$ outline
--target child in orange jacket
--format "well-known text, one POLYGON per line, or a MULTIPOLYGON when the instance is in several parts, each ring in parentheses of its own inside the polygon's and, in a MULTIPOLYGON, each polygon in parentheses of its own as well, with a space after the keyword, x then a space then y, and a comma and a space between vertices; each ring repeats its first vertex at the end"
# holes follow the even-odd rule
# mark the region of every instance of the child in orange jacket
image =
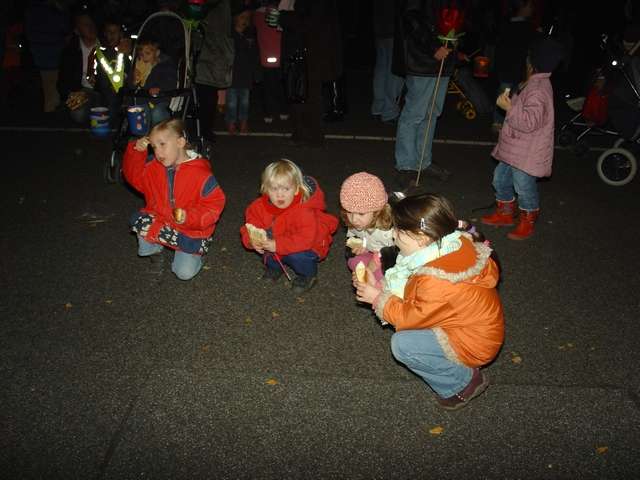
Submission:
POLYGON ((262 256, 266 267, 263 277, 270 281, 276 281, 286 272, 285 264, 297 274, 292 283, 294 293, 299 294, 309 290, 317 282, 317 263, 327 256, 332 240, 332 236, 338 225, 338 219, 326 212, 324 194, 315 178, 304 176, 295 163, 287 159, 282 159, 268 165, 262 175, 261 196, 249 205, 245 213, 245 224, 241 229, 242 242, 247 249, 254 250, 262 256))
POLYGON ((372 303, 378 317, 385 323, 393 324, 396 331, 391 340, 391 347, 394 357, 423 379, 436 392, 438 401, 443 408, 453 410, 461 408, 485 390, 489 382, 479 368, 493 360, 502 345, 504 334, 503 310, 496 288, 499 276, 498 267, 490 256, 492 251, 486 243, 475 241, 471 235, 458 229, 458 221, 449 202, 439 195, 424 194, 405 198, 391 206, 394 225, 394 240, 400 251, 395 266, 386 271, 382 290, 371 278, 370 283, 360 283, 354 278, 358 301, 372 303))

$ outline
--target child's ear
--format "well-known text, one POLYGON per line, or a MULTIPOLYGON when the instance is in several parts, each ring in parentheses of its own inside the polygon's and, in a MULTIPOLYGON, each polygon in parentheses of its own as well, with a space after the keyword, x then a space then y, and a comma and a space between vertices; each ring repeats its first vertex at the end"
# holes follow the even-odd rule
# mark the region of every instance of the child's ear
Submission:
POLYGON ((177 141, 179 148, 185 148, 187 144, 187 141, 185 137, 184 136, 180 136, 177 141))

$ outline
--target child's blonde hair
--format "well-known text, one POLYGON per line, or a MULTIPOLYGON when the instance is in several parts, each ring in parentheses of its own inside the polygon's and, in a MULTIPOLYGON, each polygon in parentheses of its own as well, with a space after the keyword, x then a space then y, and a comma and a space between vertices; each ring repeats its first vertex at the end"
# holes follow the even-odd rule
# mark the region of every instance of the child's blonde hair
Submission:
MULTIPOLYGON (((364 228, 364 230, 378 229, 383 230, 388 230, 392 228, 393 224, 391 206, 387 203, 379 210, 373 212, 373 217, 371 223, 364 228)), ((341 219, 347 228, 355 228, 348 219, 348 211, 341 207, 340 214, 341 219)))
POLYGON ((192 148, 188 141, 184 122, 179 118, 170 118, 160 122, 153 127, 150 132, 150 135, 155 132, 159 132, 168 131, 172 132, 180 138, 185 138, 186 143, 184 149, 187 150, 192 148))
POLYGON ((260 192, 263 194, 267 193, 269 187, 275 183, 277 178, 281 178, 292 184, 296 189, 296 193, 301 193, 303 200, 307 200, 311 195, 311 191, 309 187, 304 181, 303 175, 301 170, 295 163, 288 159, 283 158, 268 165, 263 172, 261 178, 261 185, 260 192))

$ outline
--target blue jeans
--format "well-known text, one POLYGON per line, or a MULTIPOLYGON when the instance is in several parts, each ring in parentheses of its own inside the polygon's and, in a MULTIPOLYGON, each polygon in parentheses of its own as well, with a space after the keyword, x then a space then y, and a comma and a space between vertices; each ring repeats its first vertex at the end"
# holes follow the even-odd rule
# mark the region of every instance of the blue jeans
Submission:
POLYGON ((228 88, 226 91, 226 103, 225 120, 227 124, 234 123, 237 121, 244 121, 248 120, 250 92, 249 88, 228 88))
MULTIPOLYGON (((190 254, 180 251, 175 251, 174 258, 172 264, 172 272, 181 280, 189 280, 196 276, 199 272, 202 266, 202 256, 190 254)), ((160 244, 148 242, 138 235, 138 256, 143 257, 151 256, 160 253, 165 247, 160 244)))
MULTIPOLYGON (((281 257, 282 263, 290 267, 298 276, 305 277, 313 277, 317 275, 317 268, 319 257, 315 252, 309 250, 305 251, 294 253, 281 257)), ((265 254, 265 262, 268 269, 281 269, 281 267, 271 254, 265 254)))
POLYGON ((423 330, 406 330, 394 333, 391 340, 391 349, 395 358, 420 377, 442 398, 448 398, 462 391, 471 381, 473 370, 469 367, 451 361, 447 359, 432 330, 427 329, 423 330))
POLYGON ((388 121, 394 119, 398 116, 400 110, 398 105, 398 101, 404 84, 404 79, 392 73, 391 69, 393 50, 393 37, 389 38, 377 38, 375 47, 376 49, 376 58, 373 79, 373 101, 371 109, 372 115, 380 115, 383 121, 388 121))
POLYGON ((496 192, 496 200, 508 202, 514 199, 514 194, 517 192, 519 208, 530 211, 539 209, 539 197, 537 185, 537 178, 504 162, 499 162, 494 171, 493 182, 493 186, 496 192))
MULTIPOLYGON (((406 79, 407 91, 405 98, 405 104, 400 115, 397 127, 395 150, 395 166, 397 170, 406 170, 417 171, 420 167, 420 159, 422 152, 427 123, 437 79, 436 77, 424 77, 408 75, 406 79)), ((432 162, 432 146, 437 119, 441 115, 450 78, 442 76, 440 80, 432 119, 429 133, 424 151, 424 158, 422 164, 422 169, 427 168, 432 162)))

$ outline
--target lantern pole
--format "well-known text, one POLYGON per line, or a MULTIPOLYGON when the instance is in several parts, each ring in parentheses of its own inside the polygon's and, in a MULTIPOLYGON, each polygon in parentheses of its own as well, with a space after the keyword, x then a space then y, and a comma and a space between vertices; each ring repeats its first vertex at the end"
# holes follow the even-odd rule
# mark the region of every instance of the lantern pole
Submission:
MULTIPOLYGON (((433 91, 432 97, 431 106, 429 110, 428 120, 423 141, 416 179, 415 184, 416 187, 419 186, 420 179, 425 150, 426 148, 427 138, 428 138, 431 126, 433 113, 437 96, 438 89, 442 74, 444 62, 446 58, 445 56, 441 61, 436 81, 435 87, 433 91)), ((444 44, 445 48, 448 47, 448 40, 444 44)))

